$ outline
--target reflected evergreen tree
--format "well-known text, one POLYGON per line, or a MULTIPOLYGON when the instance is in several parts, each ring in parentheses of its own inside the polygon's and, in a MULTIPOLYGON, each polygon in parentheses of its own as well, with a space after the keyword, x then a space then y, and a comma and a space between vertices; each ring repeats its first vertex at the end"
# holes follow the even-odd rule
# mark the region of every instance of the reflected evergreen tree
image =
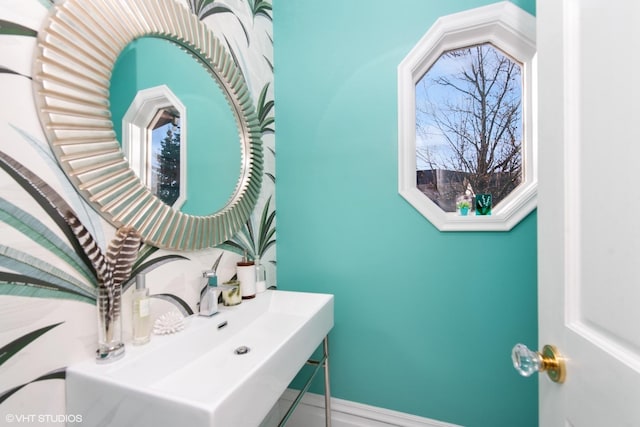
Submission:
POLYGON ((161 142, 161 149, 158 155, 158 167, 157 176, 158 180, 157 189, 157 196, 164 202, 169 205, 173 205, 179 197, 180 187, 180 128, 174 125, 173 129, 169 126, 165 137, 161 142))

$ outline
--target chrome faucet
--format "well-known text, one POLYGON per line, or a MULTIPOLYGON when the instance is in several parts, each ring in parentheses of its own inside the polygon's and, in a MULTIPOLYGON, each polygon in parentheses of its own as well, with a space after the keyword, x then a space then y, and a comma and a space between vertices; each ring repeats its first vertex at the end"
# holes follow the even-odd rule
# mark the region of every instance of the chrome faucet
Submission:
POLYGON ((208 270, 203 272, 203 278, 207 280, 207 285, 202 289, 200 297, 199 308, 199 315, 204 316, 211 316, 217 312, 217 302, 218 302, 216 290, 217 286, 217 278, 215 270, 208 270))

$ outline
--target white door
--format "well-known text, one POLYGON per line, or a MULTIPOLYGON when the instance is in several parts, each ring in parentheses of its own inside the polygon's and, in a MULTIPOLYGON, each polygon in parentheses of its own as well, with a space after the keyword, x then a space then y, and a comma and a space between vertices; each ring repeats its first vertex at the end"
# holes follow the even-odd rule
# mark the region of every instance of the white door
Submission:
POLYGON ((539 74, 538 85, 539 191, 538 226, 539 238, 539 345, 553 344, 568 358, 565 384, 556 384, 540 373, 540 426, 603 427, 640 426, 640 67, 640 2, 636 0, 538 0, 536 13, 539 74))

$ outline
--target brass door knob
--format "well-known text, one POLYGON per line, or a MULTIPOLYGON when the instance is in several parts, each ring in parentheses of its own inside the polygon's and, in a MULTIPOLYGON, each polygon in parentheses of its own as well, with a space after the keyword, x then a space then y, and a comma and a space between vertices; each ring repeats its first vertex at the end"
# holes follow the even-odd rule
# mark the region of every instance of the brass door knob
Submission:
POLYGON ((551 380, 558 383, 563 383, 566 375, 566 368, 564 359, 559 353, 555 347, 551 345, 544 345, 542 352, 536 352, 531 350, 521 343, 515 345, 512 351, 512 359, 514 367, 522 376, 528 377, 537 372, 546 372, 551 380))

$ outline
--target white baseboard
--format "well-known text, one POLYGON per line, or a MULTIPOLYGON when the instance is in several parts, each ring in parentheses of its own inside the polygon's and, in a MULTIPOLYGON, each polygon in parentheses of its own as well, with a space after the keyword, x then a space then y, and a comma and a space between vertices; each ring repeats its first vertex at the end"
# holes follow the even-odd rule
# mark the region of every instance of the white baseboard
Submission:
MULTIPOLYGON (((391 426, 402 427, 461 427, 456 425, 439 421, 381 408, 335 398, 331 398, 332 419, 332 427, 387 427, 391 426)), ((286 427, 325 427, 324 395, 307 393, 303 398, 288 422, 286 427)), ((290 406, 298 394, 297 390, 287 389, 272 412, 262 425, 262 427, 275 426, 290 406)))

